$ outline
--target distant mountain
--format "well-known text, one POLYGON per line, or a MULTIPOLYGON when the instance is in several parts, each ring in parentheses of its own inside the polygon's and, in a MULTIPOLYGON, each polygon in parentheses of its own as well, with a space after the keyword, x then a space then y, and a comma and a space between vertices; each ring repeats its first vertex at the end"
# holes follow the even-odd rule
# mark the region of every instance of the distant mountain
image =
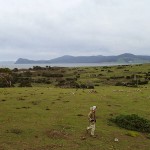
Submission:
POLYGON ((49 60, 39 60, 35 61, 37 60, 32 60, 21 58, 20 58, 14 63, 17 64, 43 64, 50 63, 49 60))
POLYGON ((20 58, 14 63, 16 64, 42 64, 59 63, 103 63, 107 62, 120 63, 146 63, 150 62, 150 56, 138 55, 134 55, 129 53, 125 53, 117 56, 104 56, 100 55, 96 56, 71 56, 67 55, 53 59, 49 60, 31 60, 20 58))

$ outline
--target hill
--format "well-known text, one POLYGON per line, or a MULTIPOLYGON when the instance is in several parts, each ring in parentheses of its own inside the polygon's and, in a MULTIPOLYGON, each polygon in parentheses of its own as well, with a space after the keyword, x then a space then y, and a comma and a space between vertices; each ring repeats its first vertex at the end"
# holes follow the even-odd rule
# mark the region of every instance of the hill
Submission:
POLYGON ((67 55, 53 59, 49 60, 30 60, 28 59, 20 58, 14 63, 17 64, 42 64, 46 63, 44 64, 57 63, 103 63, 107 62, 122 63, 145 63, 150 62, 150 56, 138 55, 134 55, 129 53, 125 53, 117 56, 104 56, 100 55, 96 56, 71 56, 67 55))

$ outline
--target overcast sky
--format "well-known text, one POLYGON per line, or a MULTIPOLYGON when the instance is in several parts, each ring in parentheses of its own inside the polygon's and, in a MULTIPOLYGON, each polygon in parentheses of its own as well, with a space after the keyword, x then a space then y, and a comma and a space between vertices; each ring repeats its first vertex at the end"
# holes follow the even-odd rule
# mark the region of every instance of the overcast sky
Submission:
POLYGON ((118 55, 126 52, 135 54, 150 55, 150 0, 0 0, 0 61, 5 60, 16 60, 17 58, 42 59, 50 59, 65 55, 81 56, 96 55, 118 55))

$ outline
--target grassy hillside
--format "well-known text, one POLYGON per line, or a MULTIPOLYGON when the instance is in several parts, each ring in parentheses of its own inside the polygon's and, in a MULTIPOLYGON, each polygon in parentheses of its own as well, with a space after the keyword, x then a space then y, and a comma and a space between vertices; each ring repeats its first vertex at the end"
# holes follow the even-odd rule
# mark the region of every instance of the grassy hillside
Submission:
MULTIPOLYGON (((74 72, 80 73, 80 78, 76 81, 79 83, 86 83, 99 84, 96 86, 93 93, 91 89, 73 88, 61 88, 55 85, 54 81, 50 84, 42 84, 32 83, 32 87, 18 87, 8 88, 0 88, 0 150, 52 150, 50 149, 59 150, 68 150, 72 149, 79 150, 135 150, 139 149, 146 150, 150 150, 150 140, 147 133, 133 133, 137 135, 132 138, 132 132, 128 130, 120 128, 114 124, 107 121, 111 118, 121 114, 137 114, 142 117, 146 118, 150 120, 150 114, 149 110, 150 104, 150 97, 149 93, 150 89, 150 84, 142 85, 137 87, 119 86, 114 86, 115 79, 110 79, 111 76, 122 76, 131 75, 134 73, 139 73, 144 80, 146 72, 147 74, 150 70, 149 64, 144 65, 130 66, 124 66, 123 68, 116 66, 110 68, 104 67, 95 67, 73 68, 66 68, 65 79, 68 75, 70 77, 75 74, 74 72), (86 134, 85 130, 88 124, 87 116, 89 108, 94 105, 98 107, 96 112, 97 120, 95 134, 96 132, 97 137, 93 138, 86 134), (99 78, 95 75, 102 73, 104 75, 99 78), (117 142, 113 141, 116 137, 119 141, 117 142)), ((31 78, 37 78, 35 71, 31 78)), ((119 78, 121 82, 127 78, 119 78)))

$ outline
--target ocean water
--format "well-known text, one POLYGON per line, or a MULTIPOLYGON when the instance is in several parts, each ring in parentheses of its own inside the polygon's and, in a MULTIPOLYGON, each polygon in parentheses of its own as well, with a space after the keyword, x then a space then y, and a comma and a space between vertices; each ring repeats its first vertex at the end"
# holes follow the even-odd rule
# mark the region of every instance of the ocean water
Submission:
POLYGON ((34 66, 39 66, 44 67, 48 66, 55 67, 53 66, 58 67, 87 67, 92 66, 90 67, 99 66, 108 66, 123 65, 128 65, 124 63, 119 63, 121 64, 117 63, 64 63, 58 64, 60 63, 52 64, 16 64, 12 63, 0 62, 0 68, 7 68, 12 69, 16 68, 21 69, 25 69, 32 68, 34 66))

